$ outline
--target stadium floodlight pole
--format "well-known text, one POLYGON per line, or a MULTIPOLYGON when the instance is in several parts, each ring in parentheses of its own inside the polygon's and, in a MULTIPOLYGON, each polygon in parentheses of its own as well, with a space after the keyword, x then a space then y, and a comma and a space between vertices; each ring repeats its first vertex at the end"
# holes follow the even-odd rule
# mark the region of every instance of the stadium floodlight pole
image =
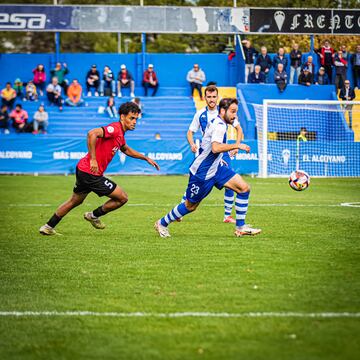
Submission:
MULTIPOLYGON (((55 32, 54 38, 55 44, 55 62, 59 62, 60 52, 60 34, 59 32, 55 32)), ((58 5, 58 1, 57 0, 53 0, 53 5, 56 6, 58 5)))

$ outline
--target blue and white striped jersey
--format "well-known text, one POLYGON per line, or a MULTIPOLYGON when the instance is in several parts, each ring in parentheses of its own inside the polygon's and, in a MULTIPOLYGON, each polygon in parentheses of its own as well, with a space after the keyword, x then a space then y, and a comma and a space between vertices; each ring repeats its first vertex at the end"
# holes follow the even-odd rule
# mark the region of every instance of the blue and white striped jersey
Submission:
POLYGON ((216 173, 221 161, 223 154, 221 153, 214 154, 212 151, 212 143, 215 142, 222 143, 226 144, 227 139, 226 135, 227 131, 227 124, 219 116, 214 119, 208 122, 202 141, 198 156, 194 160, 189 169, 191 173, 201 179, 206 180, 211 179, 216 173))

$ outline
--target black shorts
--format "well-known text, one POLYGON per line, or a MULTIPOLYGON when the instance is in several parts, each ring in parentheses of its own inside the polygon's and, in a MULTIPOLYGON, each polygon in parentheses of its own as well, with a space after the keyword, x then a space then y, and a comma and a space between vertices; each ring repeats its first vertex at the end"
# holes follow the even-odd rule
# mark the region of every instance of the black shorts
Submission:
POLYGON ((96 193, 99 197, 103 196, 107 196, 113 192, 117 186, 115 182, 103 176, 96 176, 82 171, 76 168, 76 183, 73 192, 79 194, 87 194, 91 192, 96 193))

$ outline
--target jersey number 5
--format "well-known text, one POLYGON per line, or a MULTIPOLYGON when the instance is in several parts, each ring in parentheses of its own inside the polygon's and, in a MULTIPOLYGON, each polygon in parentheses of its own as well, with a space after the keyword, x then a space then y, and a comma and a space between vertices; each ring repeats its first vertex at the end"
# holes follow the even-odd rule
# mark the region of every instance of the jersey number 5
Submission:
POLYGON ((113 185, 110 181, 106 180, 105 180, 104 184, 108 187, 110 188, 108 189, 112 189, 113 187, 113 185))

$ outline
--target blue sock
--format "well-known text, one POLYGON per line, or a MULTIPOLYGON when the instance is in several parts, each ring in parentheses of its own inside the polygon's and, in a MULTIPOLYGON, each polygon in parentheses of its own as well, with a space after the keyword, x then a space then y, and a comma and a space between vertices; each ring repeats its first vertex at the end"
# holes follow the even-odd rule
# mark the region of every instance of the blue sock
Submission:
POLYGON ((236 228, 241 227, 245 224, 245 220, 248 207, 249 196, 250 192, 248 191, 249 192, 239 193, 237 194, 235 202, 236 218, 236 228))
POLYGON ((184 203, 186 200, 186 190, 182 198, 181 203, 184 203))
POLYGON ((191 212, 186 208, 186 207, 184 203, 180 203, 180 204, 176 206, 166 215, 162 218, 160 220, 161 225, 167 227, 170 223, 175 221, 189 213, 191 212))
POLYGON ((234 198, 234 191, 226 188, 225 190, 224 197, 224 218, 225 218, 231 215, 233 206, 234 198))

